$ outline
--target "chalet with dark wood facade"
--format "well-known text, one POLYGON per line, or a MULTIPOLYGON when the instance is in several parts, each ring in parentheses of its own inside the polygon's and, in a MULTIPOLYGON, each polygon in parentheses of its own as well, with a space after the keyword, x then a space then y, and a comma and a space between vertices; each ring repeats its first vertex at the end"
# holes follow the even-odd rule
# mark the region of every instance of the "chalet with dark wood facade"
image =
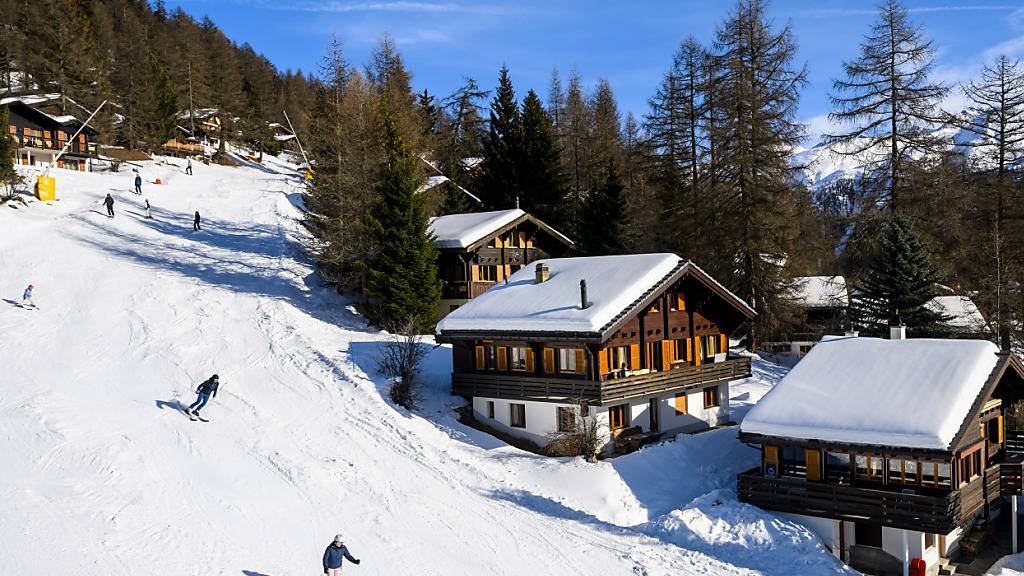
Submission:
POLYGON ((793 302, 800 310, 799 322, 768 336, 762 345, 764 350, 776 355, 797 358, 804 356, 825 335, 842 335, 849 327, 848 319, 849 295, 847 284, 843 276, 809 276, 794 278, 793 302))
POLYGON ((429 229, 439 250, 439 275, 443 282, 442 297, 439 304, 438 319, 443 317, 496 284, 503 282, 518 270, 537 260, 564 255, 575 246, 572 241, 543 222, 517 208, 512 210, 447 215, 431 219, 429 229))
POLYGON ((1024 395, 1024 365, 1019 358, 983 340, 904 339, 901 326, 891 339, 840 337, 822 339, 744 418, 739 439, 761 447, 761 465, 738 476, 739 500, 792 517, 816 533, 835 555, 853 567, 874 574, 906 574, 911 565, 924 561, 928 574, 936 574, 941 561, 974 544, 972 526, 998 514, 1008 496, 1022 495, 1024 447, 1016 418, 1024 395))
MULTIPOLYGON (((49 165, 84 123, 71 115, 51 115, 19 100, 15 99, 2 104, 9 109, 7 133, 18 142, 12 163, 24 165, 49 165)), ((98 132, 87 126, 78 135, 57 162, 55 167, 83 171, 91 171, 93 160, 97 157, 97 147, 94 140, 98 132)))
POLYGON ((554 435, 573 431, 581 417, 592 417, 600 424, 606 447, 632 436, 697 431, 729 421, 729 381, 750 375, 750 358, 729 356, 728 335, 755 315, 753 309, 694 264, 671 253, 547 259, 517 272, 442 320, 437 327, 437 339, 453 344, 453 392, 472 400, 475 418, 492 428, 545 445, 554 435))

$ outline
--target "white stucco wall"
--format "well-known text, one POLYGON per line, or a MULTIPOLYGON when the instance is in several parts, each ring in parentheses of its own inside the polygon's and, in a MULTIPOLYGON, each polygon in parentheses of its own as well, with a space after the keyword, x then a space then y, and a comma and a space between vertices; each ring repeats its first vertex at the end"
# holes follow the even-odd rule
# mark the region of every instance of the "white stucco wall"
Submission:
POLYGON ((573 407, 568 404, 474 397, 473 402, 474 415, 477 420, 487 425, 515 436, 527 439, 541 446, 547 445, 551 439, 549 435, 557 432, 557 407, 573 407), (526 428, 511 427, 510 422, 510 407, 512 403, 525 405, 526 419, 526 428), (487 401, 494 401, 494 419, 487 417, 487 401))

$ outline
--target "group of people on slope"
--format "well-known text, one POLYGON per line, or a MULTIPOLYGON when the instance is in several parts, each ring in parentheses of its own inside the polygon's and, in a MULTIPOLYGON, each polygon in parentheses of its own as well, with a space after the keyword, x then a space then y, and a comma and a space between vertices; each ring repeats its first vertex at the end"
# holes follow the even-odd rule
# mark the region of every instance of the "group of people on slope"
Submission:
MULTIPOLYGON (((108 193, 102 202, 106 207, 108 218, 114 218, 115 214, 114 209, 114 200, 110 193, 108 193)), ((136 171, 136 175, 134 180, 135 194, 142 195, 142 187, 143 181, 140 174, 136 171)), ((201 216, 198 210, 194 212, 193 225, 193 230, 197 231, 201 230, 201 216)), ((147 197, 144 201, 145 219, 152 219, 151 206, 147 197)), ((192 176, 192 166, 191 159, 189 159, 186 168, 186 173, 192 176)))

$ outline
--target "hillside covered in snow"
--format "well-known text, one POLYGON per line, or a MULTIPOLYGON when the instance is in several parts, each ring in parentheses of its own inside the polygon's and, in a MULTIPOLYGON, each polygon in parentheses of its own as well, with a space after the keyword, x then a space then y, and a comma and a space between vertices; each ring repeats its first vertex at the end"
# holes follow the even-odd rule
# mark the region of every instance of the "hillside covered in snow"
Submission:
MULTIPOLYGON (((0 462, 0 565, 4 574, 126 575, 130 574, 279 576, 320 573, 320 557, 335 533, 342 532, 361 566, 346 566, 345 574, 649 575, 838 574, 849 572, 800 526, 735 501, 735 474, 757 464, 757 452, 737 442, 734 427, 688 436, 602 463, 534 456, 457 422, 453 408, 462 402, 448 394, 449 347, 434 347, 428 357, 428 383, 417 411, 406 412, 387 401, 386 382, 375 370, 380 333, 371 327, 334 291, 321 285, 300 247, 300 182, 291 165, 277 160, 241 168, 195 165, 195 176, 185 176, 180 161, 163 159, 142 164, 143 197, 130 193, 133 173, 74 173, 56 169, 58 202, 0 207, 4 246, 0 254, 0 334, 0 462), (183 413, 196 385, 214 373, 221 375, 221 391, 203 412, 212 422, 191 422, 183 413), (21 290, 34 283, 37 310, 18 307, 21 290), (108 192, 115 198, 115 218, 108 219, 100 202, 108 192), (200 211, 204 229, 192 231, 192 214, 200 211), (143 199, 152 203, 153 219, 144 218, 143 199)), ((782 370, 755 361, 755 377, 731 387, 737 419, 782 376, 782 370)))

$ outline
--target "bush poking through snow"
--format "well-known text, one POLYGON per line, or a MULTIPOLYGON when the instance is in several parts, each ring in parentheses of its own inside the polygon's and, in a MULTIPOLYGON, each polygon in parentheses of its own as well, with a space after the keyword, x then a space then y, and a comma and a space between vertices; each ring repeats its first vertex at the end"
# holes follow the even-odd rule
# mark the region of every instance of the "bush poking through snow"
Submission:
POLYGON ((422 361, 430 347, 422 344, 423 323, 417 318, 411 317, 388 330, 389 336, 380 343, 379 371, 393 379, 389 393, 392 401, 408 409, 415 407, 417 379, 420 373, 422 361))
POLYGON ((544 454, 554 456, 583 456, 590 462, 595 462, 603 446, 603 431, 605 427, 590 413, 589 406, 585 400, 581 399, 575 402, 575 417, 572 431, 550 434, 551 440, 544 448, 544 454))

